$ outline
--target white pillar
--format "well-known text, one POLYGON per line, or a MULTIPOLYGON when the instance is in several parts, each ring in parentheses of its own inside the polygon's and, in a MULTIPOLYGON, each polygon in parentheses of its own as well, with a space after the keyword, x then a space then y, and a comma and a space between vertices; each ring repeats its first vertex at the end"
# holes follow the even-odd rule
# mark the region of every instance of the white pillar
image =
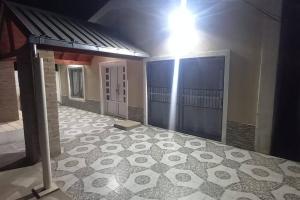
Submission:
POLYGON ((44 70, 43 58, 37 57, 33 58, 34 68, 34 78, 35 90, 36 102, 38 122, 38 128, 40 148, 42 164, 43 178, 43 187, 38 186, 38 187, 33 189, 33 193, 39 198, 57 190, 58 188, 52 181, 51 167, 50 154, 49 135, 48 130, 47 105, 45 85, 44 70))

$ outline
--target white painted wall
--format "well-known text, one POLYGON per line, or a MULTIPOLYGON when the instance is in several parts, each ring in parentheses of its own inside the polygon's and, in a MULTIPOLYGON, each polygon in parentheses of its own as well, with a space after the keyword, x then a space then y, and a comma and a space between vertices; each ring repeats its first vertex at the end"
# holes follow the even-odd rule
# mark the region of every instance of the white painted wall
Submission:
MULTIPOLYGON (((228 120, 252 125, 256 126, 256 150, 267 153, 270 147, 272 124, 273 106, 277 56, 280 26, 280 22, 275 22, 258 10, 261 10, 280 19, 281 5, 281 0, 246 0, 257 7, 257 9, 241 0, 188 0, 188 5, 192 11, 197 17, 197 29, 199 41, 191 51, 190 54, 201 54, 202 52, 217 51, 227 49, 231 50, 230 77, 229 87, 228 120)), ((106 6, 94 15, 90 20, 114 28, 136 46, 146 51, 152 56, 170 56, 171 51, 168 47, 167 43, 169 36, 167 20, 169 14, 178 4, 180 0, 110 0, 106 6)))

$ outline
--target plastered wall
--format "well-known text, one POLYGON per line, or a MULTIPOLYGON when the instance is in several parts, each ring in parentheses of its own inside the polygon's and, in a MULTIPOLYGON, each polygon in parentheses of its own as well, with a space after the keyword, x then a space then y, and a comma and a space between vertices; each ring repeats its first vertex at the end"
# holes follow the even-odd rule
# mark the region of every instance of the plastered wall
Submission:
MULTIPOLYGON (((92 60, 90 65, 84 66, 85 80, 85 97, 86 103, 94 102, 98 102, 98 106, 100 106, 100 78, 99 69, 100 63, 113 61, 124 60, 127 62, 127 68, 128 90, 128 106, 136 108, 143 108, 143 62, 140 60, 121 59, 106 57, 95 56, 92 60)), ((59 66, 61 85, 61 95, 67 98, 69 93, 68 88, 67 66, 61 65, 59 66)))
MULTIPOLYGON (((191 10, 196 16, 197 35, 199 39, 192 50, 186 54, 199 54, 210 51, 218 51, 228 49, 231 51, 229 94, 228 116, 228 120, 242 123, 255 125, 258 99, 258 93, 261 59, 261 45, 264 22, 264 15, 259 12, 254 8, 240 1, 212 1, 205 0, 201 1, 193 0, 189 0, 188 4, 191 10)), ((174 8, 179 1, 161 1, 155 0, 150 3, 142 1, 140 4, 135 4, 133 0, 128 0, 123 4, 118 4, 116 0, 113 0, 97 14, 90 19, 106 26, 112 26, 118 30, 121 35, 125 36, 137 46, 148 52, 152 56, 169 56, 173 53, 168 44, 169 33, 168 30, 168 15, 174 8)), ((278 10, 279 1, 275 0, 271 1, 265 0, 260 1, 252 1, 259 6, 261 4, 270 5, 265 7, 269 9, 271 5, 278 10)))

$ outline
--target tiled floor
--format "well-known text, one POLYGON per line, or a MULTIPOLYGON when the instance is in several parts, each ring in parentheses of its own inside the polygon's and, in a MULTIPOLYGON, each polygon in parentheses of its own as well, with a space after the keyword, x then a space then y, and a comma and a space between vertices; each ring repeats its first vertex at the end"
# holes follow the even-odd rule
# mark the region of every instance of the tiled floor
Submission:
POLYGON ((19 120, 11 122, 4 123, 0 123, 0 133, 4 132, 8 132, 22 129, 23 128, 22 113, 23 112, 19 111, 19 120))
POLYGON ((63 153, 52 162, 55 179, 60 187, 75 199, 104 199, 108 200, 119 199, 143 200, 152 199, 204 200, 218 199, 222 200, 247 199, 300 199, 300 164, 293 162, 235 148, 215 142, 157 128, 142 126, 129 131, 124 131, 114 128, 113 124, 117 119, 67 107, 60 107, 60 125, 63 153))
POLYGON ((10 122, 4 123, 0 123, 0 169, 7 168, 14 168, 14 163, 25 157, 25 149, 24 134, 23 129, 22 114, 20 111, 20 119, 17 121, 10 122))
MULTIPOLYGON (((32 200, 36 199, 32 194, 31 189, 41 184, 42 182, 42 177, 41 164, 39 163, 32 166, 1 172, 0 173, 0 200, 32 200)), ((60 190, 58 190, 40 199, 45 200, 72 200, 60 190)))

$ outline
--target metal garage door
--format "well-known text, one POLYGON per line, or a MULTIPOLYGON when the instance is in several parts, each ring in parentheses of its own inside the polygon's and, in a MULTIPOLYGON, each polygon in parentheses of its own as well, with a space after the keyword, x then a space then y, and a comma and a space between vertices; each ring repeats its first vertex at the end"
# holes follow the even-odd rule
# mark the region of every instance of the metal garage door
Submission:
MULTIPOLYGON (((179 63, 179 74, 177 95, 176 116, 175 118, 176 122, 175 130, 207 138, 221 141, 222 123, 223 100, 224 82, 224 73, 225 57, 207 57, 205 58, 191 58, 181 59, 179 63)), ((147 63, 148 97, 148 124, 164 128, 169 128, 170 104, 174 66, 174 60, 163 60, 161 61, 153 61, 147 63)))
POLYGON ((155 126, 168 129, 169 125, 170 107, 170 97, 172 86, 173 73, 174 61, 172 60, 165 60, 163 61, 155 61, 147 63, 147 68, 148 102, 148 123, 155 126))

